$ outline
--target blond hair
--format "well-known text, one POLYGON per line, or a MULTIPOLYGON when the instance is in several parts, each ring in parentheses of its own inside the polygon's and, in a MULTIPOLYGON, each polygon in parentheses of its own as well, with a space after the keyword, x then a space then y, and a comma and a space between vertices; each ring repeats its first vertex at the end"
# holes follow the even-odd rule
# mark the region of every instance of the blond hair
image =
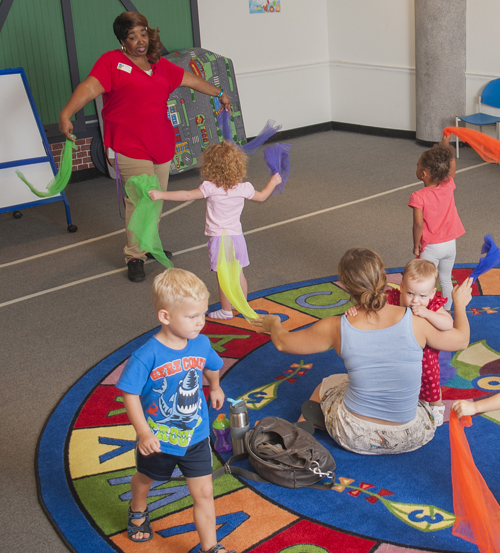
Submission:
POLYGON ((242 181, 246 175, 246 170, 248 157, 242 149, 232 142, 226 141, 209 145, 202 155, 200 173, 203 178, 213 183, 218 187, 223 187, 226 191, 232 188, 242 181))
POLYGON ((384 307, 386 303, 386 297, 384 290, 387 280, 383 262, 379 255, 367 248, 351 248, 344 254, 339 263, 338 271, 340 280, 344 285, 347 291, 356 304, 366 309, 368 313, 378 311, 384 307))
POLYGON ((196 301, 207 299, 209 295, 207 287, 197 276, 190 272, 182 269, 174 268, 170 268, 155 277, 153 284, 152 297, 153 306, 156 312, 162 309, 170 310, 174 308, 176 304, 185 299, 192 299, 196 301))
POLYGON ((432 279, 435 287, 439 273, 437 266, 429 260, 415 258, 406 264, 403 273, 403 281, 405 278, 420 282, 426 281, 432 279))

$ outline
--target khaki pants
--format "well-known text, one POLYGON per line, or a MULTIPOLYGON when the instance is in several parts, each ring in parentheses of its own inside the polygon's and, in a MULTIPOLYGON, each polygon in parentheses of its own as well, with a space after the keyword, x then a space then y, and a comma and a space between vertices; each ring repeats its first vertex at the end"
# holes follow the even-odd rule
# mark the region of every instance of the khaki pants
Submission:
POLYGON ((359 418, 345 408, 343 399, 348 383, 348 374, 335 374, 325 378, 322 382, 319 393, 327 431, 337 444, 346 449, 355 453, 367 455, 396 454, 415 451, 433 439, 436 428, 431 408, 419 400, 415 419, 402 425, 386 425, 368 421, 359 418))
MULTIPOLYGON (((154 164, 153 161, 132 159, 117 153, 117 159, 123 187, 130 177, 137 176, 144 174, 157 176, 159 181, 160 187, 163 191, 167 190, 171 162, 160 164, 154 164)), ((126 245, 124 249, 125 263, 128 263, 132 258, 146 260, 146 252, 142 252, 137 243, 132 243, 132 232, 126 230, 126 245)), ((128 225, 135 208, 131 201, 125 196, 125 223, 126 229, 128 229, 128 225)), ((114 167, 114 158, 109 161, 114 167)))

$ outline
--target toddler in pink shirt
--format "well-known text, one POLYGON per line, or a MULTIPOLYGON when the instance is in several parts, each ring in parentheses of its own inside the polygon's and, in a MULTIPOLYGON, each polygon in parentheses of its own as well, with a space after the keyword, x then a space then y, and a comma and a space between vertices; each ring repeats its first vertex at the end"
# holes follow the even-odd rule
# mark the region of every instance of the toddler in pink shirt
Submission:
MULTIPOLYGON (((270 196, 276 186, 281 183, 281 176, 277 173, 273 175, 268 183, 262 191, 256 191, 250 182, 242 182, 246 175, 247 155, 234 143, 226 141, 210 145, 205 151, 202 158, 200 172, 204 181, 199 188, 192 190, 168 191, 149 191, 149 195, 152 200, 187 201, 206 198, 206 214, 205 235, 209 236, 208 246, 211 270, 216 271, 220 243, 224 230, 230 236, 234 244, 235 256, 243 268, 249 265, 247 249, 240 220, 245 200, 263 202, 270 196)), ((231 303, 224 294, 219 283, 219 290, 221 309, 215 312, 209 313, 208 317, 218 319, 231 319, 233 316, 231 303)), ((247 283, 242 270, 240 277, 241 288, 247 297, 247 283)))
POLYGON ((441 143, 437 144, 420 156, 417 166, 416 176, 425 186, 421 189, 416 191, 412 194, 408 205, 413 208, 413 229, 414 255, 432 262, 437 266, 439 273, 439 281, 442 290, 443 296, 448 298, 444 308, 449 311, 452 303, 452 270, 456 255, 456 238, 466 233, 459 217, 454 198, 455 182, 454 184, 455 168, 454 149, 449 144, 450 134, 441 143))

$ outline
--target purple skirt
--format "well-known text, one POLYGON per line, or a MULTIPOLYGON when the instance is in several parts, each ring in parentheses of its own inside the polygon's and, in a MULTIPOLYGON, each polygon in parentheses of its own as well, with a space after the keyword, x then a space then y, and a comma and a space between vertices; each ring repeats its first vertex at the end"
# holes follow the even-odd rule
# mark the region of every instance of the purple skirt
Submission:
MULTIPOLYGON (((243 268, 249 265, 249 261, 246 243, 245 239, 243 235, 234 235, 230 236, 233 241, 235 252, 235 257, 243 268)), ((207 244, 209 252, 210 267, 212 271, 217 271, 217 265, 221 236, 211 236, 207 244)))

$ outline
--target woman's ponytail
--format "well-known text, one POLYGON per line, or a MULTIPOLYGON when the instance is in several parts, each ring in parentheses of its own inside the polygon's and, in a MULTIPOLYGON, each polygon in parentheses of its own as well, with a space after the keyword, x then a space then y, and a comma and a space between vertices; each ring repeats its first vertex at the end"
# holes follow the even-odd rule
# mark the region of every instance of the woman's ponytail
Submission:
POLYGON ((366 248, 351 248, 344 255, 340 261, 339 266, 339 278, 354 301, 360 307, 366 309, 368 313, 373 312, 377 312, 385 306, 386 302, 385 288, 387 280, 383 262, 379 255, 372 251, 366 248))
POLYGON ((368 291, 363 292, 359 300, 359 306, 365 308, 369 312, 377 312, 385 306, 387 300, 385 292, 382 290, 374 292, 368 291))

